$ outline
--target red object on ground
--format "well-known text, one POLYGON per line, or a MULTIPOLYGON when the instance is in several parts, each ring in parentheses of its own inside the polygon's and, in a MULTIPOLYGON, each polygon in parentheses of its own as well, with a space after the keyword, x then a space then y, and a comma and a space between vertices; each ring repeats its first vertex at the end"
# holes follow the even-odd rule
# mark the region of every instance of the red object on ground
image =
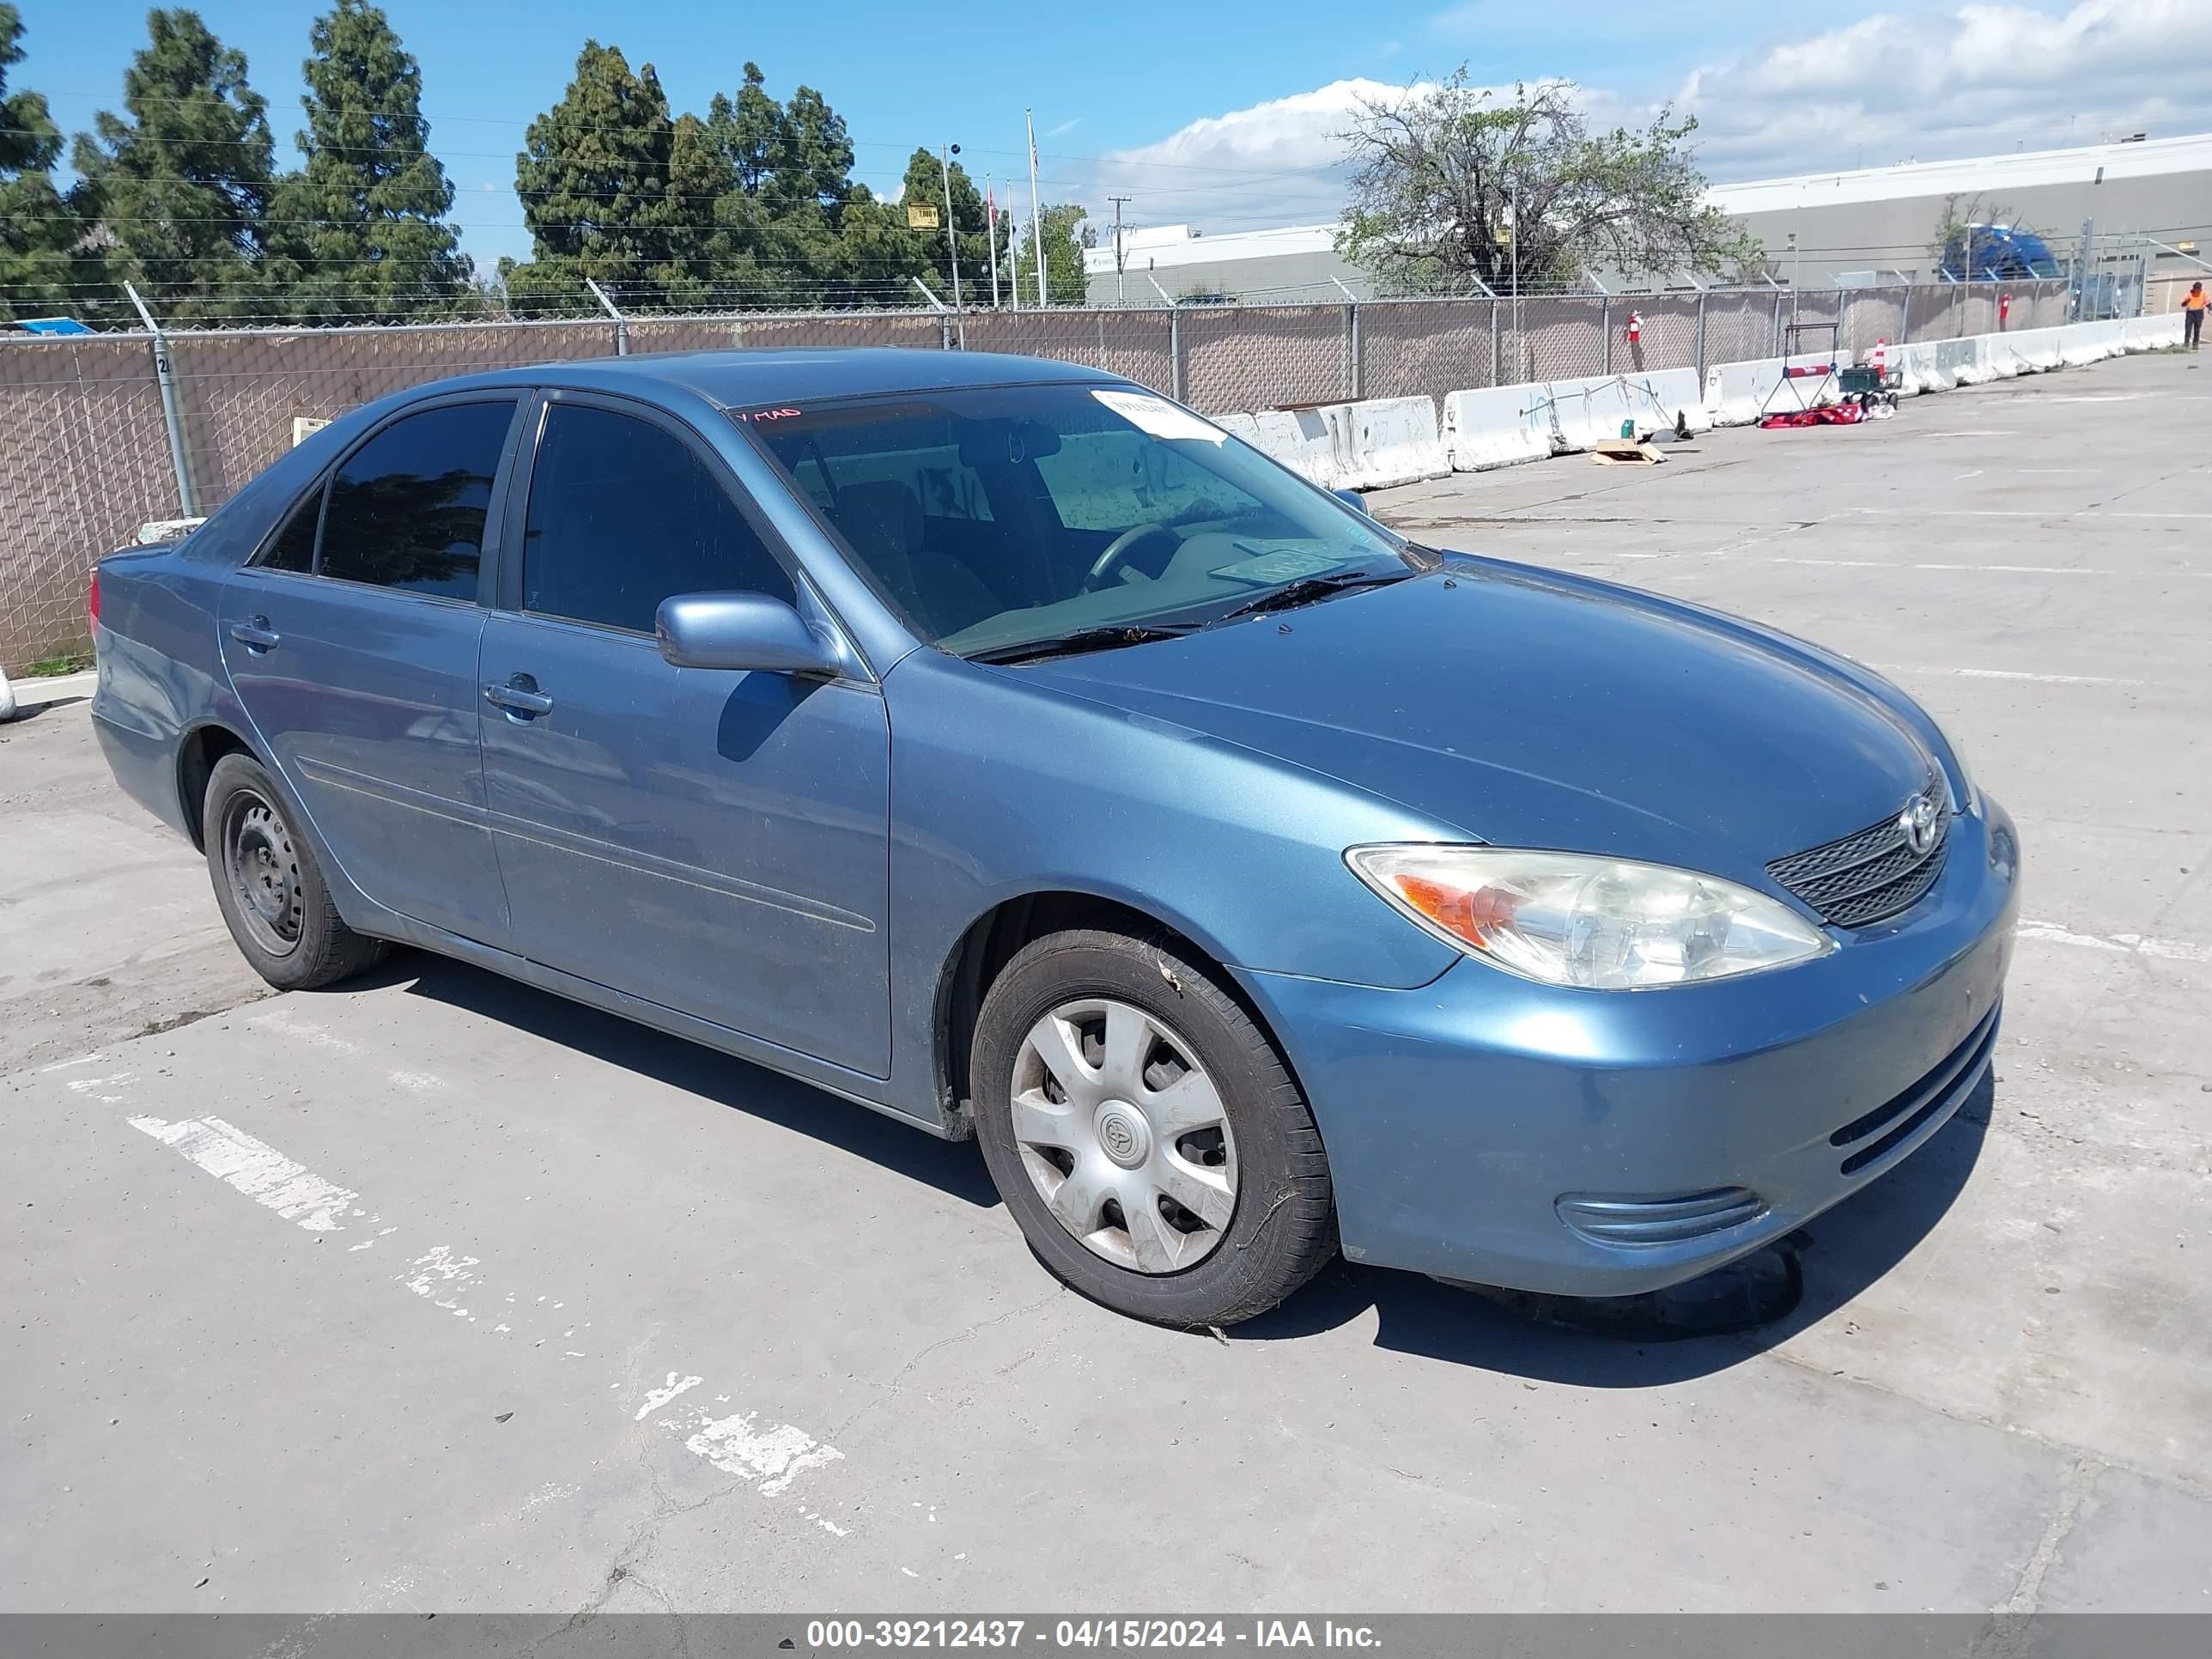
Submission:
POLYGON ((1858 423, 1866 418, 1865 410, 1856 404, 1844 404, 1797 410, 1782 411, 1767 416, 1758 423, 1762 428, 1771 429, 1812 427, 1820 425, 1858 423))

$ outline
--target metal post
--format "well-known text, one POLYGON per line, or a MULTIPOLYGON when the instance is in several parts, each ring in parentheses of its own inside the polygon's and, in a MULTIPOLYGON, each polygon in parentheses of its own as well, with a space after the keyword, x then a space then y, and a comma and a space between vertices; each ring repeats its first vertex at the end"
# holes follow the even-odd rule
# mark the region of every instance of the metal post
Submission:
POLYGON ((1346 296, 1346 333, 1345 381, 1351 399, 1356 401, 1364 397, 1364 372, 1363 350, 1357 296, 1333 273, 1328 280, 1346 296))
POLYGON ((628 356, 629 340, 626 319, 596 281, 587 276, 584 280, 586 287, 613 320, 616 355, 628 356))
POLYGON ((945 222, 954 310, 958 311, 962 305, 953 209, 953 199, 950 178, 950 166, 947 147, 940 147, 940 160, 945 200, 945 222))
POLYGON ((1180 323, 1182 307, 1170 307, 1170 348, 1171 365, 1171 395, 1177 403, 1186 402, 1186 372, 1180 323))
POLYGON ((126 282, 125 289, 150 335, 154 361, 182 518, 199 517, 199 503, 185 441, 180 399, 177 390, 167 337, 135 288, 126 282))
POLYGON ((1771 355, 1778 358, 1784 355, 1781 349, 1782 337, 1781 309, 1784 291, 1777 284, 1774 297, 1771 338, 1771 355))
POLYGON ((1912 285, 1908 283, 1904 286, 1898 344, 1901 347, 1911 339, 1910 309, 1912 285))
POLYGON ((1499 306, 1493 293, 1491 299, 1490 315, 1491 352, 1491 386, 1495 386, 1504 384, 1502 374, 1500 324, 1499 306))
POLYGON ((1698 384, 1701 395, 1706 372, 1706 319, 1707 292, 1701 285, 1698 290, 1695 331, 1695 351, 1698 384))
POLYGON ((1613 338, 1610 320, 1610 299, 1608 295, 1601 301, 1601 329, 1603 343, 1601 374, 1609 376, 1613 372, 1613 338))
POLYGON ((991 176, 987 173, 987 246, 988 249, 991 276, 992 309, 998 310, 1000 302, 998 259, 995 239, 995 198, 991 176))

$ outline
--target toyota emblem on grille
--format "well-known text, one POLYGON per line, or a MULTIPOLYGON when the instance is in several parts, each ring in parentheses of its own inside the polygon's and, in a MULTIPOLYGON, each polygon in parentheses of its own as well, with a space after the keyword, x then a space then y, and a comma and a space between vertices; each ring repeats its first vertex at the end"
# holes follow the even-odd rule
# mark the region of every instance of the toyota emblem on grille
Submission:
POLYGON ((1916 793, 1907 800, 1897 821, 1897 826, 1908 848, 1916 856, 1925 855, 1936 842, 1939 821, 1938 807, 1927 793, 1916 793))

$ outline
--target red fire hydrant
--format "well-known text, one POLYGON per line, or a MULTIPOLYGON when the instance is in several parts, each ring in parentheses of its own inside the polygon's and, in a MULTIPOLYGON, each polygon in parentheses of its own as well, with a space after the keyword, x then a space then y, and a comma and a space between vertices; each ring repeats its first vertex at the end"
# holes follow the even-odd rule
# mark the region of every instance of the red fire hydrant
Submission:
POLYGON ((1627 322, 1626 335, 1627 342, 1632 345, 1640 343, 1642 325, 1640 312, 1632 311, 1627 322))
POLYGON ((2006 327, 2008 317, 2010 301, 2008 294, 1999 294, 1997 309, 1997 318, 2000 331, 2006 327))

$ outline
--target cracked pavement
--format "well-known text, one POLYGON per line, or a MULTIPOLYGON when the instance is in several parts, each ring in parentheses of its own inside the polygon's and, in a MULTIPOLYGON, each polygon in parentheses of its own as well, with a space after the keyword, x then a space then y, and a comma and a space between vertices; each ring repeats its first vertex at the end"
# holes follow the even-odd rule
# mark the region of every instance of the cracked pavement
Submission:
POLYGON ((79 704, 0 728, 0 1102, 14 1144, 0 1165, 0 1301, 10 1328, 0 1381, 0 1610, 301 1612, 984 1612, 1792 1609, 2046 1612, 2212 1608, 2212 501, 2201 440, 2212 391, 2191 359, 2154 356, 1913 402, 1881 427, 1709 434, 1647 471, 1567 459, 1385 492, 1375 510, 1430 538, 1632 581, 1773 622, 1882 666, 1930 705, 2022 827, 2028 896, 1994 1088, 1900 1170, 1812 1225, 1804 1303, 1773 1328, 1723 1339, 1642 1343, 1530 1323, 1479 1297, 1408 1277, 1335 1266, 1282 1311, 1219 1340, 1131 1325, 1056 1288, 1028 1256, 975 1156, 793 1083, 459 966, 409 956, 340 991, 269 999, 229 946, 196 857, 112 790, 79 704))

